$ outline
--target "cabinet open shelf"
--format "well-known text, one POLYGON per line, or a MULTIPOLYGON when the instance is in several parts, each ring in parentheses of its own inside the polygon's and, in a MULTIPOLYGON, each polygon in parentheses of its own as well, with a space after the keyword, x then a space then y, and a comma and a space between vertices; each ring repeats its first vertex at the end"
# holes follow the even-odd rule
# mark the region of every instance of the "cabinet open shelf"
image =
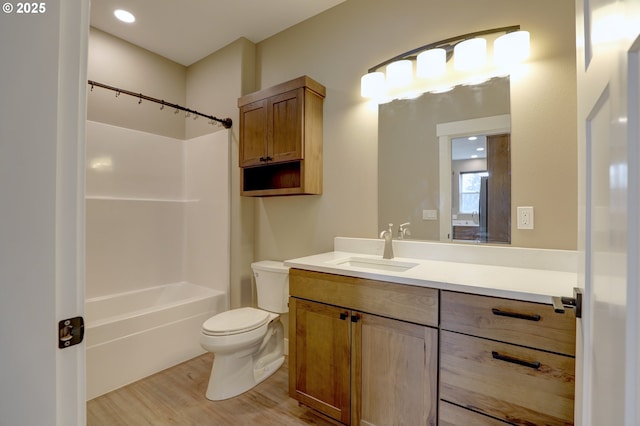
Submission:
POLYGON ((321 194, 321 183, 315 179, 315 183, 308 181, 313 179, 317 174, 313 172, 311 178, 305 166, 304 161, 295 161, 293 162, 272 164, 258 167, 254 167, 241 169, 242 195, 249 196, 268 196, 302 194, 321 194))

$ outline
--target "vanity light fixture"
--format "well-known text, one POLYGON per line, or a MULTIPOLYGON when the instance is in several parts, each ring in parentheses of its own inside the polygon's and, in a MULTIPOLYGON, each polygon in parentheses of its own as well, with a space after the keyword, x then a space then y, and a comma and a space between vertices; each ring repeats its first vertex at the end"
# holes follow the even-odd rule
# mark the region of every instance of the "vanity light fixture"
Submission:
POLYGON ((361 95, 378 103, 383 103, 396 99, 412 97, 426 92, 439 93, 445 92, 458 85, 479 84, 493 77, 510 74, 514 66, 526 60, 530 53, 530 38, 528 32, 520 30, 520 26, 516 25, 475 32, 454 37, 425 45, 398 55, 371 68, 361 79, 361 95), (490 62, 488 53, 493 53, 490 62))
POLYGON ((130 12, 122 9, 118 9, 114 11, 114 16, 115 14, 116 18, 123 22, 127 23, 131 23, 135 22, 135 16, 130 12))

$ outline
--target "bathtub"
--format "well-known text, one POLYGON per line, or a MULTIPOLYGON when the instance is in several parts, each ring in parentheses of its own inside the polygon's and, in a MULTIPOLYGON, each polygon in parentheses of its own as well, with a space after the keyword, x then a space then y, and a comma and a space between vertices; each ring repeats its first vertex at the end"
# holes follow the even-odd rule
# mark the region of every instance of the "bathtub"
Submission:
POLYGON ((112 295, 87 299, 85 305, 85 324, 87 400, 91 399, 199 355, 205 352, 199 345, 199 336, 202 323, 211 316, 228 309, 228 298, 226 293, 186 282, 180 282, 112 295))

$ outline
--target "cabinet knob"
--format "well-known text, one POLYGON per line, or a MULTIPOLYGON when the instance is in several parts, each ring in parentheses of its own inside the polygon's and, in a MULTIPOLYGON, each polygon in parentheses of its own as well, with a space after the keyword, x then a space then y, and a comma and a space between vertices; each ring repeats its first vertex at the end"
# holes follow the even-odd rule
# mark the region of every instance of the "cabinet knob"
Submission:
POLYGON ((348 316, 348 312, 341 312, 340 315, 340 319, 345 321, 348 316))

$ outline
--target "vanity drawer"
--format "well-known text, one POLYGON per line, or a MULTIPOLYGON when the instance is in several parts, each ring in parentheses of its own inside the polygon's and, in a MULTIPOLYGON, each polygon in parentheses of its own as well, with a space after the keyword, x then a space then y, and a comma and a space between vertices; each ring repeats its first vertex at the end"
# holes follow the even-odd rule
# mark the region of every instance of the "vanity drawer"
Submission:
POLYGON ((551 305, 535 303, 446 291, 442 291, 441 302, 441 329, 463 333, 573 356, 575 352, 576 318, 574 310, 566 308, 565 313, 556 313, 551 305))
POLYGON ((360 278, 316 272, 292 268, 289 272, 289 292, 290 296, 347 308, 401 320, 434 327, 438 327, 438 290, 434 289, 360 278))
POLYGON ((573 424, 575 376, 575 360, 571 357, 527 348, 447 331, 442 331, 440 345, 440 399, 519 425, 541 424, 548 425, 562 425, 573 424))
POLYGON ((506 426, 507 423, 487 416, 455 405, 441 400, 439 405, 438 426, 459 426, 463 425, 484 426, 506 426))

